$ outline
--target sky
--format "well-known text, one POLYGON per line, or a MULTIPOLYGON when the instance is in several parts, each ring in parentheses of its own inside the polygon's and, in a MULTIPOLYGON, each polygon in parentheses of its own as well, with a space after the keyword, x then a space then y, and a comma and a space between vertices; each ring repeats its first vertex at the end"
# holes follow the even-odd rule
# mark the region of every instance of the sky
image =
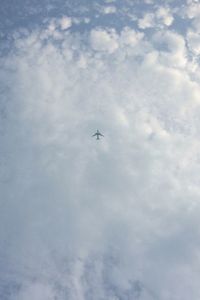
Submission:
POLYGON ((200 2, 193 0, 176 1, 166 0, 65 0, 20 0, 16 1, 2 0, 0 8, 0 230, 0 300, 200 300, 199 276, 200 272, 200 81, 200 2), (98 128, 105 137, 98 140, 91 137, 98 128))

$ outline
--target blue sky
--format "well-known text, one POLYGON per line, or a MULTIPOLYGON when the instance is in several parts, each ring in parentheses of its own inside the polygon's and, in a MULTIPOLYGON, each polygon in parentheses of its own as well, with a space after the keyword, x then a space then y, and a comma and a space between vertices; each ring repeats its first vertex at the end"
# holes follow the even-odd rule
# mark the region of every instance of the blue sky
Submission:
POLYGON ((199 233, 200 202, 200 155, 200 118, 200 71, 199 66, 200 44, 200 1, 124 1, 113 0, 97 1, 50 1, 37 1, 1 2, 0 39, 0 192, 0 299, 5 300, 94 300, 126 300, 130 299, 145 300, 199 300, 200 242, 199 233), (97 128, 106 136, 98 142, 91 137, 97 128))

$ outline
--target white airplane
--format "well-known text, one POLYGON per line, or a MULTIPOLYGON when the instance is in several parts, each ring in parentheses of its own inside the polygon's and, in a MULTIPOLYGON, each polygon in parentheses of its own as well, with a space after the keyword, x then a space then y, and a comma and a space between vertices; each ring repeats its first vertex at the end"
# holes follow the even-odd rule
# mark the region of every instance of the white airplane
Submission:
POLYGON ((105 136, 98 131, 100 130, 97 130, 95 134, 92 135, 92 137, 96 136, 96 139, 99 140, 100 138, 99 139, 100 136, 104 137, 105 136))

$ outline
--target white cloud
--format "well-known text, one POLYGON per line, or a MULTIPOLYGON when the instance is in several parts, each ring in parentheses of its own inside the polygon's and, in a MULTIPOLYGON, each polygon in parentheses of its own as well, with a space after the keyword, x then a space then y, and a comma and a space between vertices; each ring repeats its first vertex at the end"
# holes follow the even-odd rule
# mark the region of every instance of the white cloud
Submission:
POLYGON ((155 26, 155 22, 154 15, 153 13, 147 13, 142 17, 144 18, 139 19, 138 22, 138 27, 142 29, 150 28, 155 26))
POLYGON ((50 21, 48 28, 49 32, 51 32, 51 33, 55 31, 57 26, 56 21, 55 19, 54 19, 50 21))
POLYGON ((200 54, 200 34, 196 32, 190 30, 187 34, 187 39, 190 50, 195 54, 198 55, 200 54))
POLYGON ((144 14, 143 17, 138 20, 138 26, 140 29, 144 29, 156 27, 162 27, 163 25, 168 27, 169 26, 173 24, 174 18, 171 11, 169 7, 164 7, 160 6, 156 11, 155 13, 151 13, 149 12, 144 14))
POLYGON ((62 31, 69 29, 72 25, 72 19, 66 16, 61 17, 63 18, 53 18, 49 20, 47 20, 47 23, 48 25, 44 32, 42 32, 42 36, 47 38, 50 36, 56 39, 58 39, 62 38, 62 31))
POLYGON ((189 2, 188 5, 189 6, 186 6, 185 12, 188 18, 192 19, 200 16, 200 5, 197 1, 197 3, 193 2, 189 2))
MULTIPOLYGON (((10 299, 50 300, 54 298, 84 300, 97 299, 153 299, 178 300, 199 299, 199 195, 200 166, 199 119, 199 84, 190 79, 185 62, 185 42, 183 37, 170 31, 164 31, 155 35, 153 40, 148 41, 145 35, 126 27, 119 33, 110 29, 92 29, 88 36, 63 31, 60 44, 46 38, 46 31, 37 31, 22 39, 16 36, 16 51, 1 60, 0 78, 2 87, 0 108, 1 114, 1 176, 0 247, 1 260, 0 281, 2 290, 9 286, 10 299), (98 127, 106 137, 98 143, 90 137, 98 127)), ((49 30, 54 32, 58 30, 53 21, 49 30)))
POLYGON ((162 33, 156 33, 154 36, 154 40, 156 43, 160 51, 160 57, 163 62, 167 66, 181 67, 185 67, 187 62, 187 55, 184 37, 176 33, 170 31, 166 31, 162 33))
POLYGON ((90 23, 90 18, 84 18, 84 22, 87 24, 90 23))
POLYGON ((140 32, 137 32, 133 30, 130 28, 127 27, 122 31, 121 36, 125 43, 130 44, 128 45, 133 45, 135 44, 144 37, 144 34, 140 32))
POLYGON ((107 31, 103 29, 93 29, 91 32, 90 39, 91 45, 94 50, 103 51, 105 51, 111 53, 115 52, 119 46, 118 44, 117 35, 115 31, 114 30, 108 31, 107 31))
POLYGON ((103 8, 103 12, 106 14, 112 14, 116 13, 117 10, 115 6, 107 6, 103 8))
POLYGON ((117 11, 117 9, 115 5, 105 5, 107 6, 103 5, 96 5, 96 8, 99 13, 104 15, 111 14, 115 14, 117 11))
POLYGON ((170 11, 169 7, 159 7, 156 12, 156 17, 161 20, 164 25, 168 26, 172 25, 172 24, 174 20, 172 13, 170 11))
POLYGON ((66 16, 64 16, 60 21, 60 25, 62 30, 65 30, 71 27, 72 23, 72 22, 71 18, 70 18, 66 16))
POLYGON ((187 5, 186 5, 184 10, 183 11, 183 17, 187 19, 187 18, 191 20, 191 26, 188 26, 188 31, 194 31, 196 33, 200 33, 199 27, 200 23, 200 3, 192 1, 188 1, 187 5))

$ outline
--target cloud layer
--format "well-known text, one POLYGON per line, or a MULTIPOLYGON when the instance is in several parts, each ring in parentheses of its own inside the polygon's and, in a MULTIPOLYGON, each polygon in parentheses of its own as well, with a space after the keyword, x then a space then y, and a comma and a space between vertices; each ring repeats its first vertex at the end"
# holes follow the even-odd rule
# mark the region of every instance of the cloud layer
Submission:
MULTIPOLYGON (((150 299, 174 300, 199 299, 199 221, 200 209, 199 200, 200 192, 199 153, 200 149, 199 134, 199 67, 195 59, 196 49, 192 57, 188 42, 190 31, 184 36, 168 29, 173 19, 169 8, 159 9, 159 17, 166 24, 150 36, 126 25, 120 31, 113 27, 97 26, 81 34, 72 30, 74 18, 67 16, 45 20, 44 27, 13 35, 13 49, 0 60, 1 97, 0 108, 1 117, 0 124, 1 147, 0 152, 0 188, 1 192, 0 227, 0 298, 8 300, 99 299, 150 299), (106 137, 98 142, 90 137, 98 127, 106 137)), ((193 19, 191 4, 189 17, 193 19)))

